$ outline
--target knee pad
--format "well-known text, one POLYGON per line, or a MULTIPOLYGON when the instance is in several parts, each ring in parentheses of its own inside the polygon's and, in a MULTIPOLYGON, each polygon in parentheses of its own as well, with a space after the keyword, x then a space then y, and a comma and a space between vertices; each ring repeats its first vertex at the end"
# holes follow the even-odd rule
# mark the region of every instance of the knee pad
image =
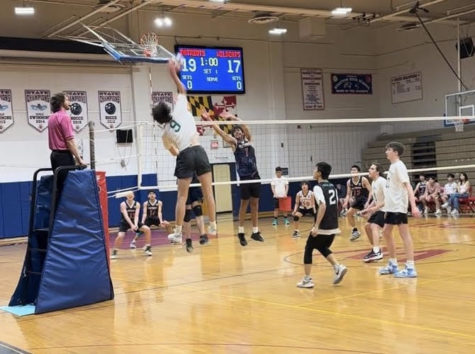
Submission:
POLYGON ((192 214, 190 209, 186 209, 185 215, 184 218, 184 222, 190 222, 192 218, 192 214))
POLYGON ((297 222, 298 222, 300 218, 298 218, 300 217, 295 215, 293 218, 294 221, 297 222))
POLYGON ((195 205, 197 206, 193 207, 193 211, 196 217, 198 217, 202 215, 202 209, 201 205, 195 205))

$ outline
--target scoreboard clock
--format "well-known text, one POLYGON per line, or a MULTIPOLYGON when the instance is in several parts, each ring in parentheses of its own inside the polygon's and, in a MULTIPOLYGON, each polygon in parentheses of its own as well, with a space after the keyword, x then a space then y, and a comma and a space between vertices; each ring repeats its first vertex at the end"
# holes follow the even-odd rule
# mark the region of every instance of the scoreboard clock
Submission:
POLYGON ((175 51, 183 56, 183 65, 179 75, 181 81, 189 93, 229 94, 245 94, 245 86, 243 64, 243 53, 242 48, 234 47, 211 47, 180 45, 175 45, 175 51))

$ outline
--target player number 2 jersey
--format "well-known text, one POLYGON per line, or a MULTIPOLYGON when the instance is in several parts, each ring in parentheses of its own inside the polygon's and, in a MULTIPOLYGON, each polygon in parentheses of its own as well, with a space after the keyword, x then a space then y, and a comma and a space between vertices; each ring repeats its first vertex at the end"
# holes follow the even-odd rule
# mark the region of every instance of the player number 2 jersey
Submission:
POLYGON ((327 181, 323 181, 314 187, 314 193, 317 206, 319 207, 323 204, 327 205, 326 206, 325 213, 319 225, 318 234, 327 235, 337 234, 340 233, 338 222, 338 196, 336 188, 331 183, 327 181))

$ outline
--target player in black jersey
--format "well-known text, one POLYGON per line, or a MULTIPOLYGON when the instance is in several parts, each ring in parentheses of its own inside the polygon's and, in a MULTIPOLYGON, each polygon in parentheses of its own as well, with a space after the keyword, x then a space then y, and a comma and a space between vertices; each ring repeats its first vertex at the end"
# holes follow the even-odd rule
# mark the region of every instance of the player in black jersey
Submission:
POLYGON ((416 185, 415 190, 414 188, 414 193, 416 204, 419 209, 419 210, 423 211, 422 197, 424 196, 427 184, 426 178, 424 174, 420 174, 419 177, 419 181, 416 185))
POLYGON ((350 207, 346 215, 352 228, 350 240, 354 241, 359 238, 361 234, 356 226, 354 216, 357 212, 366 209, 371 198, 367 196, 371 196, 371 186, 367 178, 363 176, 357 176, 361 171, 360 167, 354 164, 351 168, 352 177, 347 182, 347 194, 343 206, 345 210, 348 206, 350 207))
POLYGON ((144 253, 148 256, 152 256, 151 247, 151 235, 150 228, 138 221, 140 208, 140 204, 134 200, 134 192, 129 192, 126 197, 127 199, 120 204, 121 218, 118 235, 114 243, 114 248, 111 257, 113 259, 117 258, 118 254, 118 250, 126 233, 128 229, 138 232, 140 231, 144 233, 145 237, 145 242, 144 253))
MULTIPOLYGON (((163 204, 160 200, 156 199, 156 194, 153 190, 148 193, 148 200, 143 203, 142 223, 150 228, 151 226, 155 226, 166 229, 169 234, 172 230, 169 222, 163 219, 162 214, 163 204)), ((136 249, 136 241, 139 237, 143 235, 143 232, 138 232, 130 244, 131 249, 136 249)))
POLYGON ((304 288, 313 288, 314 284, 310 275, 312 267, 312 254, 314 249, 317 249, 333 267, 335 275, 334 276, 333 284, 339 284, 347 272, 347 268, 343 265, 338 263, 330 248, 336 234, 340 232, 338 224, 338 197, 336 188, 328 180, 332 168, 327 162, 319 162, 316 166, 313 176, 318 182, 314 189, 315 198, 318 209, 316 220, 307 240, 304 256, 304 264, 305 276, 297 285, 297 287, 304 288))
MULTIPOLYGON (((212 125, 215 132, 227 143, 232 147, 235 156, 237 173, 241 181, 246 181, 260 179, 257 167, 255 151, 251 143, 251 134, 248 128, 244 123, 240 125, 234 125, 231 135, 227 134, 217 125, 212 125)), ((258 213, 261 182, 243 183, 239 186, 241 199, 239 214, 239 220, 238 237, 241 245, 246 247, 247 243, 244 232, 244 225, 247 209, 250 203, 252 227, 252 232, 251 237, 253 240, 263 242, 264 240, 259 231, 258 226, 258 213)), ((222 112, 219 116, 228 120, 239 121, 241 120, 228 112, 222 112)), ((207 112, 202 115, 203 120, 211 121, 212 119, 207 112)))

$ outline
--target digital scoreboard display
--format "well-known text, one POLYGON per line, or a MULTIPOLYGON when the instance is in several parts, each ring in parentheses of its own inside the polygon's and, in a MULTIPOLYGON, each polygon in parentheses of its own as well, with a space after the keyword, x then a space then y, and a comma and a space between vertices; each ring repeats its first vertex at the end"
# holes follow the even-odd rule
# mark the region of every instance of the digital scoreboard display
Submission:
POLYGON ((233 94, 241 94, 245 93, 245 87, 243 65, 243 53, 242 48, 224 47, 211 47, 191 46, 177 45, 174 50, 183 56, 183 66, 179 74, 180 79, 189 93, 233 94))

